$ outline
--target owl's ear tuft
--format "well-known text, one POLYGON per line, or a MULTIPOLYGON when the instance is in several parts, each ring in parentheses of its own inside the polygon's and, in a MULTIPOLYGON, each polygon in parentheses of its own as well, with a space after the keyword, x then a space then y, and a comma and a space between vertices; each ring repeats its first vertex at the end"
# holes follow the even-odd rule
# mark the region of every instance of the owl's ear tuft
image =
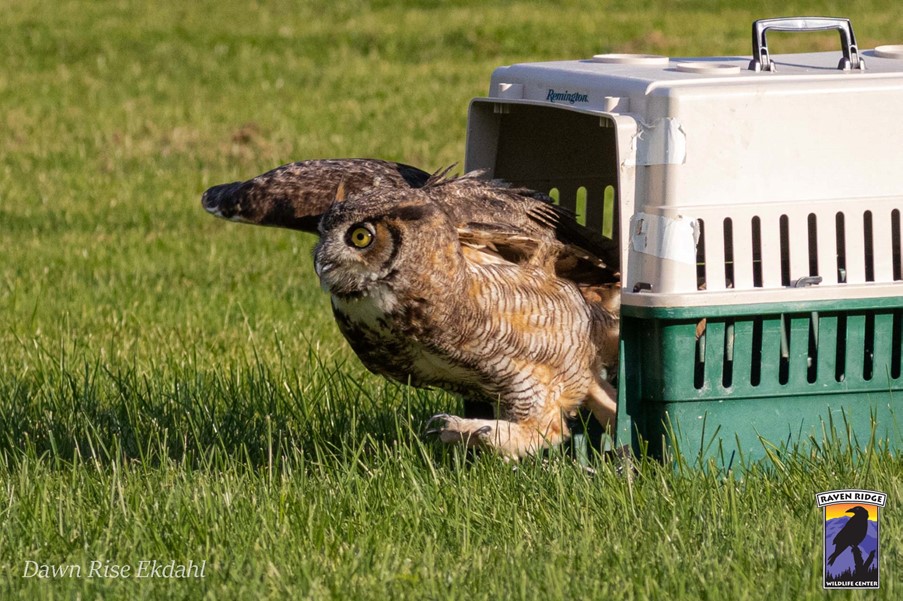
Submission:
POLYGON ((342 202, 346 199, 346 194, 345 183, 343 179, 338 185, 335 195, 334 202, 342 202))

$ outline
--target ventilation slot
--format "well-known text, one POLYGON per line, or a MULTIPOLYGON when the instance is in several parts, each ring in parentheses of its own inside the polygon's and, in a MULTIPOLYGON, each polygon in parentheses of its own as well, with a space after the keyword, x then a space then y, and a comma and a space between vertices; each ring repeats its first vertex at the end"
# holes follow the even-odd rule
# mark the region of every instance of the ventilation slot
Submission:
POLYGON ((873 225, 872 220, 872 215, 871 211, 865 211, 863 218, 864 250, 865 250, 865 280, 868 282, 875 282, 874 254, 873 225))
POLYGON ((753 287, 763 287, 762 255, 761 232, 761 221, 759 217, 755 215, 752 219, 751 225, 752 231, 753 279, 753 287))
POLYGON ((763 318, 753 318, 750 380, 751 386, 756 387, 761 383, 761 369, 763 333, 763 318))
POLYGON ((724 251, 724 265, 725 287, 729 289, 734 287, 734 253, 732 219, 726 218, 723 223, 724 251))
POLYGON ((864 340, 863 367, 863 379, 867 381, 872 379, 874 371, 875 328, 875 316, 873 312, 868 312, 865 317, 864 340))
POLYGON ((847 317, 844 313, 837 316, 837 342, 835 360, 835 379, 838 383, 844 381, 845 377, 846 353, 847 329, 847 317))
POLYGON ((733 381, 733 368, 734 346, 734 320, 730 319, 725 322, 724 349, 722 379, 722 385, 725 389, 729 389, 732 385, 733 381))
POLYGON ((706 262, 705 242, 706 238, 705 233, 705 224, 702 219, 698 219, 699 235, 699 239, 697 245, 696 268, 697 276, 697 289, 702 290, 706 290, 706 285, 705 260, 706 262))
POLYGON ((706 320, 701 320, 697 326, 697 337, 695 349, 694 372, 694 388, 698 390, 703 389, 705 382, 705 360, 707 331, 706 324, 706 320))
POLYGON ((576 221, 581 225, 586 226, 588 225, 587 202, 587 188, 583 186, 577 187, 575 198, 575 205, 576 221))
POLYGON ((607 238, 613 239, 615 228, 615 190, 613 186, 609 185, 605 187, 603 195, 603 212, 602 235, 607 238))
POLYGON ((809 214, 807 219, 809 258, 809 276, 818 276, 818 254, 817 231, 817 220, 815 214, 809 214))
POLYGON ((811 384, 816 382, 817 378, 818 356, 818 341, 819 319, 817 313, 812 313, 809 322, 808 350, 807 355, 807 382, 811 384))
MULTIPOLYGON (((837 272, 837 279, 838 283, 846 283, 846 255, 845 244, 844 217, 843 213, 838 212, 835 219, 836 237, 836 250, 837 272)), ((841 381, 842 378, 837 380, 841 381)))
POLYGON ((780 322, 780 350, 778 376, 778 383, 785 386, 789 381, 790 367, 790 318, 786 315, 781 315, 780 322))
POLYGON ((780 255, 781 277, 781 285, 786 287, 790 285, 790 254, 789 231, 789 221, 787 215, 782 215, 779 220, 780 234, 780 255))
POLYGON ((892 259, 893 269, 893 281, 903 280, 903 264, 901 264, 901 254, 903 254, 903 250, 901 250, 901 213, 899 209, 894 209, 891 214, 892 259))

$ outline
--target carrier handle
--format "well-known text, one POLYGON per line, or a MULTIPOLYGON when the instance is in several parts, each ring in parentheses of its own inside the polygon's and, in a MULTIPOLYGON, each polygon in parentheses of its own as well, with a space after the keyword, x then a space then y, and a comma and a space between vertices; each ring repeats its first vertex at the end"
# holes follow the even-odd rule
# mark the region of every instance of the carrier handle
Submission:
POLYGON ((838 65, 838 69, 843 70, 857 69, 864 70, 865 66, 864 60, 860 58, 850 20, 845 18, 817 17, 785 17, 755 20, 752 25, 752 59, 749 65, 749 71, 776 71, 775 67, 770 58, 766 40, 766 34, 768 30, 784 31, 815 31, 835 29, 839 31, 843 56, 838 65))

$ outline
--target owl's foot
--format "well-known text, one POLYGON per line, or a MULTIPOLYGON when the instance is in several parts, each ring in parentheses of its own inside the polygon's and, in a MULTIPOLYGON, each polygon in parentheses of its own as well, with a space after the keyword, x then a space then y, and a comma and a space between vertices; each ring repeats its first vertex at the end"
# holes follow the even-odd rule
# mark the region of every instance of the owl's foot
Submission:
POLYGON ((503 420, 467 419, 446 414, 438 414, 430 418, 426 425, 426 434, 438 434, 440 441, 447 444, 463 444, 469 447, 480 447, 494 451, 507 458, 516 459, 533 453, 545 447, 557 444, 565 437, 562 431, 563 424, 556 424, 554 428, 550 427, 542 430, 522 424, 503 420), (434 422, 442 422, 441 426, 433 429, 429 429, 434 422))
POLYGON ((492 432, 493 428, 492 423, 496 420, 472 419, 467 419, 447 414, 438 414, 431 417, 426 424, 426 435, 438 434, 439 438, 443 443, 450 444, 463 443, 467 446, 480 446, 484 437, 492 432), (442 422, 440 427, 429 429, 435 422, 442 422))
POLYGON ((585 406, 589 408, 597 420, 605 430, 614 430, 617 413, 617 390, 608 382, 601 379, 592 383, 588 394, 584 402, 585 406))

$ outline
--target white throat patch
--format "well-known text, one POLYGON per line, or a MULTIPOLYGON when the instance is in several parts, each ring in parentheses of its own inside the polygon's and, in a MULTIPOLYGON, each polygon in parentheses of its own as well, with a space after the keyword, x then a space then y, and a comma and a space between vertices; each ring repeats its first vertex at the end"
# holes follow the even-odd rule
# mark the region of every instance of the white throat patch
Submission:
POLYGON ((384 328, 378 321, 382 320, 398 306, 398 300, 396 295, 386 284, 376 284, 370 288, 364 296, 351 299, 332 296, 332 303, 334 308, 345 315, 354 322, 374 330, 379 330, 384 328))

